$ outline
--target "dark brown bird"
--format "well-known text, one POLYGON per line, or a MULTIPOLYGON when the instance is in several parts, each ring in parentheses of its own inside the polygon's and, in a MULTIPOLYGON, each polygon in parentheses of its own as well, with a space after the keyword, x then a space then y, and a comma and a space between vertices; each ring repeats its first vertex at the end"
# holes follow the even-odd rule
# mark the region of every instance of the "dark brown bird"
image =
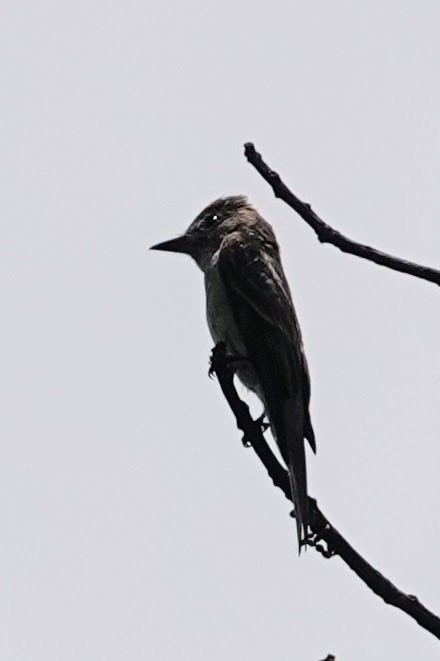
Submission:
POLYGON ((309 516, 304 438, 316 453, 316 446, 309 410, 310 394, 310 380, 300 330, 290 291, 281 263, 279 247, 272 228, 249 203, 243 195, 218 199, 201 212, 183 235, 152 247, 152 249, 185 253, 192 256, 204 273, 207 303, 207 321, 215 343, 223 341, 231 355, 250 359, 239 363, 237 373, 243 384, 258 395, 263 404, 282 457, 288 469, 296 517, 299 549, 307 538, 309 516))

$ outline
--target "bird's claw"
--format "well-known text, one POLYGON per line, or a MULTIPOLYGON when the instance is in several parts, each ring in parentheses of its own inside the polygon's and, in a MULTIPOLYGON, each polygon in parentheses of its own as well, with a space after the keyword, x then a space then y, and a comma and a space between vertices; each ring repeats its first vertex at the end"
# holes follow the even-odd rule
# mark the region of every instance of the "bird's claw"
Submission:
POLYGON ((244 356, 234 355, 228 354, 225 342, 219 342, 212 351, 210 361, 210 366, 208 371, 208 375, 211 379, 219 369, 227 369, 232 373, 236 371, 238 363, 243 362, 250 362, 250 359, 244 356))
POLYGON ((216 374, 219 369, 225 365, 226 351, 226 346, 224 342, 220 342, 216 344, 211 353, 210 360, 210 366, 208 372, 208 376, 211 378, 216 374))
POLYGON ((314 533, 313 531, 309 531, 307 537, 303 542, 303 544, 315 548, 324 558, 329 559, 335 555, 336 555, 336 550, 318 533, 314 533))
POLYGON ((255 422, 260 426, 263 432, 263 433, 270 427, 270 423, 268 421, 264 421, 267 416, 266 411, 262 411, 264 412, 259 416, 255 422))

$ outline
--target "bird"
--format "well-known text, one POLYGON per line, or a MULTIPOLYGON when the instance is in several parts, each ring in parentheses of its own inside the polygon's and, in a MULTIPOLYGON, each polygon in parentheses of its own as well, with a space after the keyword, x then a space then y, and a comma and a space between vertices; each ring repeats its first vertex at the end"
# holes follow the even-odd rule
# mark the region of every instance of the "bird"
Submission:
POLYGON ((307 542, 309 518, 305 446, 306 439, 316 454, 316 443, 310 415, 310 378, 299 324, 288 283, 281 263, 280 249, 271 225, 266 221, 244 195, 218 198, 201 211, 183 234, 172 239, 153 245, 150 249, 186 254, 193 258, 204 274, 207 321, 214 343, 223 343, 228 354, 245 359, 237 361, 236 374, 246 388, 254 392, 262 402, 275 440, 288 471, 296 522, 299 552, 307 542))

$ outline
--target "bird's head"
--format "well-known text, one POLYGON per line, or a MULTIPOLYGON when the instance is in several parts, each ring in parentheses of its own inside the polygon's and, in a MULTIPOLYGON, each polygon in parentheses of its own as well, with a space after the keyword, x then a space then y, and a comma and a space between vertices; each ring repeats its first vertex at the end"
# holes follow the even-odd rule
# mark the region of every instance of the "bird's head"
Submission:
POLYGON ((232 196, 217 199, 200 212, 188 228, 185 233, 173 239, 154 245, 150 249, 183 253, 192 256, 203 271, 205 266, 210 261, 213 255, 218 249, 224 237, 233 232, 252 225, 260 219, 258 213, 251 205, 245 196, 232 196))

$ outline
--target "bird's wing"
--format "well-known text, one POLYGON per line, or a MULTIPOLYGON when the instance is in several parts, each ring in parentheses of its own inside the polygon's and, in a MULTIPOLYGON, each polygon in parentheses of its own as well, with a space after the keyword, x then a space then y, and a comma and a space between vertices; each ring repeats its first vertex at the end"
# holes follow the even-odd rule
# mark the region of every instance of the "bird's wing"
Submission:
MULTIPOLYGON (((223 282, 234 317, 249 355, 258 362, 259 355, 271 356, 272 360, 269 364, 265 362, 259 366, 263 370, 268 369, 268 376, 275 381, 274 386, 277 394, 291 397, 300 390, 303 396, 304 408, 308 411, 310 396, 310 379, 298 322, 291 299, 289 287, 280 266, 279 257, 275 262, 268 252, 244 242, 239 233, 229 234, 223 241, 218 254, 217 267, 223 282)), ((309 439, 314 450, 314 439, 309 439)))
POLYGON ((307 527, 308 513, 304 440, 309 422, 308 405, 310 389, 306 364, 302 348, 301 334, 290 296, 290 292, 279 262, 272 259, 269 250, 262 249, 261 245, 244 242, 240 233, 228 235, 222 242, 218 255, 217 267, 227 294, 235 322, 241 335, 246 351, 260 382, 267 410, 281 453, 289 468, 296 511, 299 538, 303 529, 307 527))

